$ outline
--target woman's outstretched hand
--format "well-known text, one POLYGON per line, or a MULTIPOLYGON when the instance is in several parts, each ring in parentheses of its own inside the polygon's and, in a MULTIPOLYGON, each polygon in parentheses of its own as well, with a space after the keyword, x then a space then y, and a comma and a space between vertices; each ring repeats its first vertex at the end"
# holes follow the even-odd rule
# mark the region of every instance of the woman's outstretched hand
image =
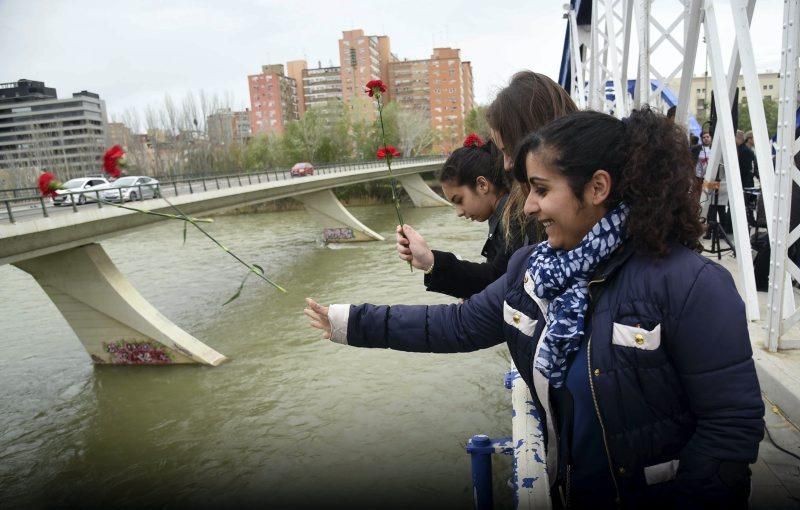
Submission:
POLYGON ((304 309, 304 313, 310 320, 310 325, 315 328, 319 329, 323 331, 322 338, 330 340, 331 336, 331 325, 328 316, 329 308, 319 304, 310 298, 306 298, 307 307, 304 309))
POLYGON ((410 262, 413 267, 424 271, 429 269, 433 263, 434 257, 424 238, 409 225, 397 226, 396 233, 396 238, 397 242, 396 247, 399 257, 403 260, 410 262))

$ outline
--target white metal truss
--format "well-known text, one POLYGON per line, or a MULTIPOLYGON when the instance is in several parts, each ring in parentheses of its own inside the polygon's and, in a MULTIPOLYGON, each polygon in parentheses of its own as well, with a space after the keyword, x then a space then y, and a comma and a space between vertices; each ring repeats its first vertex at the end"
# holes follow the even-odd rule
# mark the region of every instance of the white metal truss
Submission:
POLYGON ((795 119, 797 106, 798 76, 798 62, 800 39, 800 7, 797 0, 784 0, 781 65, 775 180, 771 193, 773 211, 771 217, 771 254, 768 304, 767 309, 768 335, 768 348, 773 351, 779 348, 800 348, 800 342, 790 340, 784 336, 792 326, 800 322, 800 310, 794 308, 794 304, 787 306, 786 299, 792 296, 791 279, 800 282, 800 268, 788 257, 788 248, 800 238, 800 225, 790 231, 790 219, 792 183, 800 184, 800 173, 795 165, 794 158, 800 146, 795 138, 795 119))
MULTIPOLYGON (((676 7, 672 13, 677 13, 674 17, 663 20, 658 19, 651 11, 652 0, 632 0, 636 22, 639 53, 637 79, 634 95, 634 107, 639 107, 646 104, 656 107, 663 107, 661 96, 663 90, 682 70, 687 47, 690 6, 690 0, 672 0, 676 7), (679 63, 671 68, 664 69, 662 64, 670 59, 664 58, 665 54, 670 51, 680 56, 679 63), (658 81, 655 90, 651 85, 651 80, 658 81)), ((688 53, 692 54, 696 52, 696 48, 688 53)))
POLYGON ((792 285, 793 281, 800 282, 800 268, 788 258, 787 249, 800 238, 800 227, 790 231, 789 218, 792 182, 800 184, 800 171, 794 165, 794 157, 800 150, 800 139, 795 140, 795 114, 798 104, 798 60, 800 56, 800 7, 797 0, 784 0, 783 67, 781 71, 781 98, 779 104, 778 154, 774 165, 771 157, 767 126, 749 26, 754 12, 755 0, 729 0, 733 16, 735 39, 729 61, 723 54, 718 17, 719 2, 715 0, 673 0, 677 8, 661 19, 651 11, 653 0, 593 0, 591 33, 576 24, 576 12, 569 11, 572 73, 571 94, 582 109, 588 107, 621 116, 630 110, 626 79, 627 62, 637 57, 637 81, 632 104, 637 108, 645 104, 663 109, 662 90, 680 73, 676 121, 688 127, 692 81, 700 37, 705 36, 718 121, 716 135, 709 161, 706 180, 714 180, 721 161, 728 170, 725 175, 728 191, 742 292, 749 321, 760 320, 758 296, 756 292, 747 219, 735 145, 731 106, 741 72, 747 94, 765 211, 770 222, 768 228, 772 255, 767 313, 769 349, 800 348, 800 340, 785 339, 785 333, 800 321, 800 308, 796 307, 792 285), (676 51, 681 55, 680 64, 671 69, 661 70, 666 50, 676 51), (639 55, 630 55, 630 41, 635 18, 639 55), (613 82, 615 102, 605 102, 607 82, 613 82), (777 166, 775 175, 767 170, 777 166))
POLYGON ((586 56, 586 51, 582 52, 581 48, 588 48, 590 40, 590 32, 579 26, 576 19, 577 13, 573 10, 569 10, 567 14, 569 26, 570 42, 571 86, 570 94, 580 109, 586 109, 588 105, 585 85, 588 79, 585 66, 586 56))
MULTIPOLYGON (((735 133, 731 111, 731 89, 735 90, 739 73, 739 62, 737 48, 734 44, 732 62, 728 69, 727 82, 720 38, 720 29, 718 25, 714 2, 707 0, 704 7, 704 25, 710 63, 716 111, 718 120, 714 144, 717 154, 721 153, 725 167, 725 178, 727 186, 737 257, 736 257, 748 319, 752 321, 760 319, 760 313, 751 254, 749 229, 744 201, 744 196, 735 142, 735 133)), ((712 158, 707 168, 706 181, 713 181, 718 167, 712 158)), ((749 1, 754 5, 754 0, 749 1)))
POLYGON ((594 0, 592 8, 592 21, 590 55, 589 106, 595 110, 611 113, 620 118, 627 116, 629 111, 627 88, 627 50, 629 46, 631 0, 594 0), (611 85, 612 96, 607 93, 609 82, 611 85))

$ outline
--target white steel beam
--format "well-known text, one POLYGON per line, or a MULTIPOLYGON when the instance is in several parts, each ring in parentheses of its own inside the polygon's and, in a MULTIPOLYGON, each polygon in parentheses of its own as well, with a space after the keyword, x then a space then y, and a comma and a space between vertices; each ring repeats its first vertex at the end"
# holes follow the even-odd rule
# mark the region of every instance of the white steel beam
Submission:
MULTIPOLYGON (((760 315, 750 248, 749 234, 745 211, 743 192, 736 148, 734 143, 735 135, 730 107, 731 103, 730 94, 725 82, 717 78, 726 76, 717 21, 713 1, 708 0, 705 9, 705 30, 712 70, 714 92, 716 97, 716 106, 718 121, 716 133, 722 132, 722 139, 726 142, 718 145, 722 151, 732 219, 737 253, 737 261, 743 286, 743 296, 749 321, 758 320, 760 315)), ((730 75, 729 79, 738 76, 737 72, 730 75)), ((734 47, 734 55, 738 53, 734 47)))
POLYGON ((691 4, 688 7, 685 23, 684 57, 681 81, 678 97, 678 103, 676 111, 676 122, 683 126, 688 130, 689 118, 689 101, 695 64, 699 38, 701 18, 701 6, 702 0, 691 0, 691 4))
MULTIPOLYGON (((800 310, 794 310, 784 319, 785 311, 784 300, 787 273, 794 273, 796 279, 800 275, 800 271, 788 258, 788 244, 792 186, 797 170, 794 163, 795 131, 795 118, 797 106, 798 74, 798 54, 800 15, 800 9, 796 0, 784 0, 783 33, 782 47, 777 149, 775 182, 772 195, 773 205, 773 214, 771 220, 771 228, 773 235, 770 243, 771 251, 768 304, 767 309, 768 337, 768 349, 773 352, 786 343, 782 337, 790 326, 795 324, 800 316, 800 310)), ((761 170, 762 176, 765 170, 761 170)))

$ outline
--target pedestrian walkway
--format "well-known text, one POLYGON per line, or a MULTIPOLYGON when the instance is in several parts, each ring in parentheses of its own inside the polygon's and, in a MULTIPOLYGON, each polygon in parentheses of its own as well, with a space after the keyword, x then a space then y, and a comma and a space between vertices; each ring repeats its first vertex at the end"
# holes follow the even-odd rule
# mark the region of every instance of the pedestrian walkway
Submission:
POLYGON ((800 430, 783 416, 779 408, 765 398, 765 422, 770 435, 766 434, 760 445, 758 462, 751 467, 753 475, 752 480, 751 510, 784 510, 800 508, 800 459, 793 457, 775 446, 776 445, 800 457, 800 430))

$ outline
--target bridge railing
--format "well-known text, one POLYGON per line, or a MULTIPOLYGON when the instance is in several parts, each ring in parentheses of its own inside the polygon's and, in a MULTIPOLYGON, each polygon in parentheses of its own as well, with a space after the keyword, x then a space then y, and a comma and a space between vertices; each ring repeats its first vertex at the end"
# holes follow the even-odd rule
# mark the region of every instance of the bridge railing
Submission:
MULTIPOLYGON (((166 196, 170 197, 291 179, 291 169, 271 169, 266 171, 231 174, 217 174, 202 176, 180 178, 172 180, 132 186, 112 187, 74 191, 61 191, 58 196, 64 198, 56 202, 49 198, 41 197, 37 188, 0 189, 0 221, 5 219, 14 224, 21 217, 40 213, 44 217, 49 217, 48 208, 63 205, 71 206, 74 212, 79 212, 78 206, 93 202, 101 209, 104 202, 123 202, 131 200, 141 201, 145 199, 145 190, 153 188, 153 198, 166 196), (110 196, 109 190, 113 190, 116 195, 110 196)), ((386 167, 386 162, 382 160, 322 165, 314 167, 313 175, 326 175, 386 167)), ((409 164, 442 163, 445 158, 441 156, 421 156, 399 160, 398 164, 409 164)))

